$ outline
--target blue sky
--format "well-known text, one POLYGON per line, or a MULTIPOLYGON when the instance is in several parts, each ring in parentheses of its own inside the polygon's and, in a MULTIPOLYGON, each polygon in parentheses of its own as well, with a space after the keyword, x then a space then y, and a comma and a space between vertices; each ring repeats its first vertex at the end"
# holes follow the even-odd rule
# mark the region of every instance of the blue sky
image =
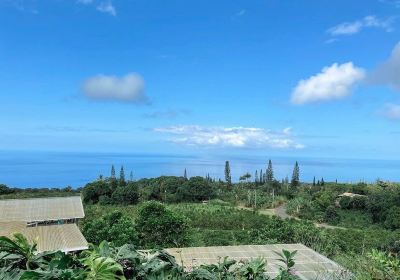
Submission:
POLYGON ((62 0, 1 0, 0 5, 0 146, 2 150, 92 151, 194 154, 228 154, 396 159, 400 157, 400 44, 400 1, 285 1, 281 0, 227 1, 62 0))

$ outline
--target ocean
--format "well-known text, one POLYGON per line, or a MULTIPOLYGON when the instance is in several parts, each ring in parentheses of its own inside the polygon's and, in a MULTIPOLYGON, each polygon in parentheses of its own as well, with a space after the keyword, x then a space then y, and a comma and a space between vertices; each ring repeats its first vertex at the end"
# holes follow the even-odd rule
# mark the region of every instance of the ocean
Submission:
MULTIPOLYGON (((225 160, 230 160, 232 180, 237 181, 240 176, 247 172, 254 176, 255 170, 265 169, 268 161, 268 157, 256 156, 231 156, 227 157, 219 156, 194 156, 163 154, 117 153, 57 152, 44 152, 0 151, 0 184, 5 184, 12 187, 62 187, 71 186, 75 188, 80 187, 95 179, 100 175, 109 176, 111 165, 115 166, 117 176, 121 166, 124 166, 126 178, 132 170, 135 180, 146 177, 156 177, 162 175, 168 175, 183 176, 185 167, 189 176, 204 176, 208 174, 213 178, 224 178, 224 168, 225 160)), ((378 179, 394 181, 400 181, 400 160, 349 159, 327 158, 307 158, 271 157, 273 164, 275 177, 280 180, 286 176, 290 178, 295 161, 299 161, 301 180, 311 182, 315 175, 317 180, 323 177, 325 181, 352 182, 358 182, 363 181, 372 182, 378 179)))

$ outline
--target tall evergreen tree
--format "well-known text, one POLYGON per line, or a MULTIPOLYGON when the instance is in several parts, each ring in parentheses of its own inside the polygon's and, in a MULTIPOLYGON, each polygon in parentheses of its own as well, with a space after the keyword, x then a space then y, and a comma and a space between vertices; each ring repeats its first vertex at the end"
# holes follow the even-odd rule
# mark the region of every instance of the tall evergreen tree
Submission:
POLYGON ((273 171, 272 162, 270 159, 268 165, 266 172, 266 177, 267 183, 272 183, 272 182, 274 179, 273 171))
POLYGON ((261 168, 260 171, 260 176, 259 183, 262 184, 263 184, 263 172, 261 168))
POLYGON ((296 160, 295 165, 293 171, 292 177, 291 184, 292 187, 299 186, 300 182, 300 172, 298 163, 296 160))
POLYGON ((119 185, 122 186, 126 185, 125 176, 125 174, 123 166, 121 166, 120 173, 119 181, 119 185))
POLYGON ((131 170, 130 175, 129 179, 131 183, 132 181, 133 183, 133 173, 131 170))
POLYGON ((323 177, 321 179, 321 186, 324 186, 325 183, 323 177))
POLYGON ((185 167, 184 172, 184 178, 187 179, 187 172, 185 167))
POLYGON ((116 175, 114 165, 112 165, 111 170, 111 178, 114 179, 116 178, 116 175))
POLYGON ((317 185, 316 184, 316 180, 314 175, 313 182, 313 186, 317 185))
POLYGON ((231 174, 229 161, 226 161, 225 164, 225 180, 230 186, 231 184, 231 174))
POLYGON ((210 173, 207 173, 206 178, 206 179, 208 182, 212 182, 213 181, 209 174, 210 173))

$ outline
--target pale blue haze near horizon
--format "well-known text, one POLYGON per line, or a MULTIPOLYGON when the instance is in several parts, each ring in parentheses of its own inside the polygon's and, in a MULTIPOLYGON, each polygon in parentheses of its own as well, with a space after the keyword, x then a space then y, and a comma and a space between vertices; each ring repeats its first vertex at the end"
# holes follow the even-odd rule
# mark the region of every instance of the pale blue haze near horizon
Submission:
MULTIPOLYGON (((62 187, 71 186, 75 188, 80 187, 98 178, 100 174, 107 178, 110 174, 112 164, 114 165, 118 174, 121 166, 124 166, 125 174, 128 179, 131 171, 135 180, 166 175, 183 176, 185 168, 189 177, 196 176, 205 176, 209 174, 211 178, 224 180, 224 169, 225 159, 230 161, 233 182, 237 182, 240 176, 248 172, 253 176, 250 180, 254 180, 254 171, 262 169, 264 173, 268 162, 264 156, 228 156, 224 157, 209 155, 195 156, 163 154, 128 154, 118 153, 48 152, 8 152, 0 151, 0 182, 10 186, 26 188, 31 187, 62 187)), ((287 175, 290 181, 294 163, 298 159, 300 167, 301 180, 305 182, 312 182, 314 175, 318 181, 322 179, 332 182, 336 180, 343 183, 374 182, 378 179, 383 180, 400 181, 400 160, 367 160, 328 158, 306 158, 272 157, 275 178, 279 180, 284 179, 287 175)))
POLYGON ((122 0, 1 0, 0 8, 0 182, 16 186, 79 186, 108 171, 110 164, 124 165, 139 177, 181 174, 185 166, 192 175, 222 176, 224 160, 231 159, 234 176, 238 177, 243 172, 264 168, 269 158, 273 159, 278 177, 290 176, 294 160, 300 161, 304 180, 311 180, 314 175, 328 180, 351 181, 383 179, 400 181, 400 2, 396 0, 313 1, 267 0, 244 1, 122 0))

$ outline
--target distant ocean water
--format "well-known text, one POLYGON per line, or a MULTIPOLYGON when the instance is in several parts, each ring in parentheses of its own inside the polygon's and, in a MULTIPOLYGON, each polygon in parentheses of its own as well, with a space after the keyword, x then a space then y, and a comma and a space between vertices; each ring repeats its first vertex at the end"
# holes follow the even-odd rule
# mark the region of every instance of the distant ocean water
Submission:
MULTIPOLYGON (((255 170, 265 170, 268 158, 256 156, 216 157, 151 154, 94 153, 62 152, 30 152, 0 151, 0 183, 15 187, 63 187, 68 186, 79 187, 95 179, 100 175, 109 176, 111 165, 114 164, 118 175, 121 164, 124 166, 126 178, 132 170, 135 180, 145 177, 154 177, 162 175, 171 175, 182 176, 186 167, 188 176, 204 176, 208 173, 211 177, 216 179, 224 177, 224 164, 226 159, 230 161, 232 177, 236 182, 240 175, 249 172, 253 175, 255 170)), ((354 182, 365 181, 372 182, 379 178, 383 180, 400 181, 400 161, 394 160, 337 159, 331 158, 306 158, 272 157, 275 175, 278 180, 286 176, 290 178, 295 160, 299 161, 302 181, 312 181, 313 175, 319 180, 322 176, 325 181, 354 182)))

